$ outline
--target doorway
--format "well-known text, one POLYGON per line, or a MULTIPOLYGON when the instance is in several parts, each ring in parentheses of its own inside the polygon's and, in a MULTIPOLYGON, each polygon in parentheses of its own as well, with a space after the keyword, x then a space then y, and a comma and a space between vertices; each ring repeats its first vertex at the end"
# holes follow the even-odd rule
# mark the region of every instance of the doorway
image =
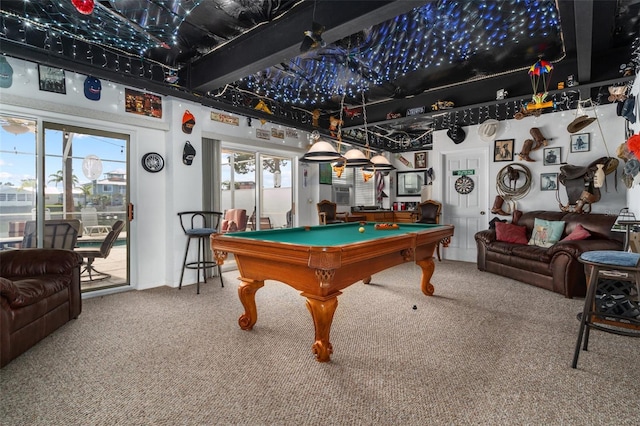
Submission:
POLYGON ((129 135, 45 122, 43 126, 44 130, 44 173, 36 178, 45 186, 45 213, 52 219, 80 219, 81 225, 77 246, 78 252, 100 251, 104 241, 111 238, 111 231, 120 221, 124 222, 124 227, 108 250, 106 257, 96 257, 92 262, 92 275, 88 274, 86 258, 81 279, 81 289, 83 293, 96 290, 127 285, 129 281, 128 231, 127 207, 129 200, 127 173, 127 157, 129 141, 129 135))
POLYGON ((441 164, 444 175, 443 184, 443 223, 455 225, 455 233, 448 248, 443 250, 444 257, 448 259, 470 262, 477 262, 477 250, 474 236, 476 232, 487 228, 488 172, 488 149, 470 149, 463 152, 457 152, 443 153, 441 164))
POLYGON ((292 224, 294 211, 293 206, 293 161, 291 157, 257 152, 250 152, 227 148, 222 148, 221 161, 221 208, 223 212, 229 209, 242 209, 246 210, 249 220, 246 230, 248 231, 287 227, 292 224))

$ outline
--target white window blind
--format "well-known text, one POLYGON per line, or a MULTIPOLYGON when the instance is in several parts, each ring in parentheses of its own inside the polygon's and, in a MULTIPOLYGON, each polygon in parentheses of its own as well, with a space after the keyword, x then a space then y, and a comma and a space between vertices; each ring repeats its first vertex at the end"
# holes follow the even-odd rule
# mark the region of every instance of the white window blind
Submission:
POLYGON ((352 185, 355 192, 355 199, 354 201, 356 206, 364 205, 369 206, 376 205, 375 194, 375 178, 373 177, 367 182, 365 184, 361 168, 345 168, 341 177, 338 178, 334 170, 332 181, 335 184, 352 185))

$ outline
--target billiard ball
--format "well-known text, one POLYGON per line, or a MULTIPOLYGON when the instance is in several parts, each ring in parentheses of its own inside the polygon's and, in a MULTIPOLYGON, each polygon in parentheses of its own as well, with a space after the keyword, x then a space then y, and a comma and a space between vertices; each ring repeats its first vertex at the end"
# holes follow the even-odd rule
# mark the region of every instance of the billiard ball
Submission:
POLYGON ((359 229, 358 229, 360 233, 364 233, 365 232, 365 228, 363 227, 359 227, 359 229))

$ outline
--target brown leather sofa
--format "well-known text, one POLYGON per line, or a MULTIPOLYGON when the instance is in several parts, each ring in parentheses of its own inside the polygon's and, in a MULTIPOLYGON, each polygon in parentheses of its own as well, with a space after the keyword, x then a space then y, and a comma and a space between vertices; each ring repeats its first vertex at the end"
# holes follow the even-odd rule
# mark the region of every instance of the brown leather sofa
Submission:
POLYGON ((526 227, 527 239, 531 238, 535 218, 551 221, 565 221, 565 227, 561 238, 565 238, 580 224, 591 234, 587 239, 570 241, 560 241, 548 248, 533 245, 519 244, 497 241, 495 228, 475 233, 477 247, 477 266, 480 271, 490 272, 550 290, 569 298, 585 296, 586 284, 583 264, 577 260, 584 251, 601 250, 623 250, 624 233, 610 231, 616 219, 616 215, 570 213, 558 211, 533 211, 524 213, 518 218, 519 214, 514 214, 515 224, 526 227))
POLYGON ((0 251, 0 368, 4 366, 70 320, 78 317, 81 312, 80 269, 83 257, 69 250, 53 249, 24 249, 0 251))

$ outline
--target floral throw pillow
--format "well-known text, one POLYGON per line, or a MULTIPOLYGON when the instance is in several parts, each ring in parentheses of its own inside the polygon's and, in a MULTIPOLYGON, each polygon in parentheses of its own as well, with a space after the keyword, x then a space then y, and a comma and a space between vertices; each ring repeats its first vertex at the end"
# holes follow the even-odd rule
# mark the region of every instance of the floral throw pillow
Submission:
POLYGON ((565 225, 565 221, 549 221, 536 218, 534 221, 534 225, 531 238, 528 243, 529 245, 533 245, 541 247, 550 247, 559 241, 564 230, 565 225))

